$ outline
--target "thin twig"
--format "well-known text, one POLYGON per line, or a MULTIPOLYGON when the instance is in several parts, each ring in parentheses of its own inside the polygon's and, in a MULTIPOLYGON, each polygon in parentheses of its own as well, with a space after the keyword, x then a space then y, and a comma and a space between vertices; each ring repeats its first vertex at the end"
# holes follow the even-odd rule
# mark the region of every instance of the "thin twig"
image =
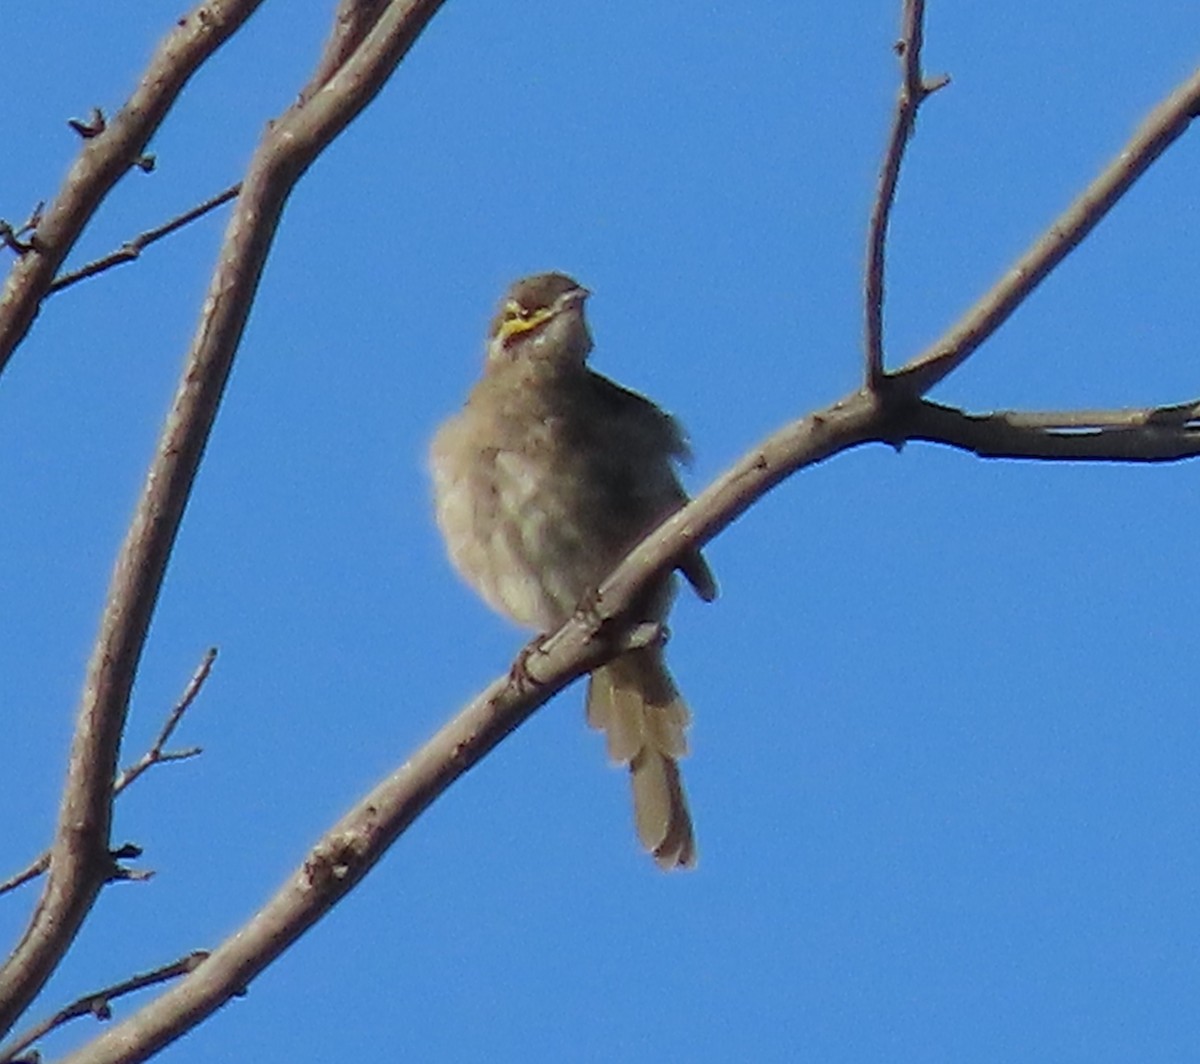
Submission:
MULTIPOLYGON (((136 88, 124 106, 108 122, 104 132, 84 142, 57 195, 50 203, 30 242, 31 249, 14 263, 0 293, 0 372, 30 328, 50 286, 89 220, 112 188, 144 155, 146 146, 192 75, 253 13, 263 0, 202 0, 177 21, 172 31, 160 44, 136 88)), ((0 1030, 7 1010, 0 1006, 0 1030)))
POLYGON ((184 213, 157 227, 139 234, 111 253, 76 270, 59 275, 49 286, 47 294, 53 294, 81 281, 121 264, 137 259, 145 248, 196 220, 237 196, 242 186, 239 182, 184 213))
POLYGON ((187 685, 183 693, 167 718, 150 748, 133 764, 122 771, 113 785, 113 796, 118 795, 135 780, 153 765, 170 761, 184 760, 196 756, 202 752, 201 747, 191 747, 180 751, 164 752, 164 748, 186 712, 198 695, 210 673, 218 652, 216 647, 208 649, 187 685))
MULTIPOLYGON (((177 751, 164 751, 164 746, 174 732, 185 713, 195 700, 211 670, 217 654, 216 648, 210 648, 204 656, 150 748, 132 765, 123 770, 112 787, 114 797, 123 791, 153 765, 187 759, 198 755, 203 751, 199 746, 177 751)), ((15 889, 46 871, 50 862, 50 851, 46 850, 25 868, 0 884, 0 896, 15 889)), ((114 858, 137 855, 113 851, 114 858)))
POLYGON ((20 239, 26 235, 34 233, 42 218, 45 206, 44 202, 39 202, 34 208, 29 217, 21 226, 15 228, 5 220, 0 219, 0 244, 21 256, 34 250, 35 246, 34 240, 25 241, 20 239))
POLYGON ((873 390, 879 388, 885 373, 883 347, 883 319, 886 243, 890 218, 905 150, 914 130, 918 110, 928 95, 949 83, 948 76, 926 83, 921 68, 921 54, 923 43, 924 0, 904 0, 901 35, 894 48, 902 63, 902 82, 898 94, 886 151, 868 227, 865 287, 865 334, 866 386, 873 390))
POLYGON ((11 876, 6 880, 0 883, 0 895, 7 893, 36 878, 48 869, 50 861, 50 851, 46 850, 23 870, 11 876))
POLYGON ((7 1064, 28 1047, 51 1031, 79 1017, 91 1015, 100 1020, 111 1019, 111 1002, 133 992, 191 973, 208 955, 208 951, 199 950, 169 964, 149 972, 133 976, 126 980, 88 994, 69 1004, 44 1021, 34 1026, 4 1047, 0 1047, 0 1064, 7 1064))

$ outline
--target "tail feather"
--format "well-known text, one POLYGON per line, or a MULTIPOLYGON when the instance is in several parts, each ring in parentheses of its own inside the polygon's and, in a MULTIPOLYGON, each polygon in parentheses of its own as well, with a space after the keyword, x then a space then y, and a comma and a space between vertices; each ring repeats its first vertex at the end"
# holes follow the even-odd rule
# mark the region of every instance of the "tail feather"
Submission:
POLYGON ((686 729, 691 717, 664 665, 660 648, 652 647, 631 652, 591 674, 587 704, 587 723, 606 732, 609 755, 615 761, 630 765, 636 829, 642 843, 662 868, 691 867, 697 862, 692 823, 676 759, 687 753, 686 729))

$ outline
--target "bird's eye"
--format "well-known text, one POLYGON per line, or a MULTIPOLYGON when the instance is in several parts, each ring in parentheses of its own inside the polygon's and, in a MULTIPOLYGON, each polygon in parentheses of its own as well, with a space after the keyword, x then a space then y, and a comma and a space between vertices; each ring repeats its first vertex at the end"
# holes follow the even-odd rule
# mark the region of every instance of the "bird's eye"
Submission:
POLYGON ((506 304, 504 316, 506 321, 527 321, 532 313, 515 301, 510 301, 506 304))

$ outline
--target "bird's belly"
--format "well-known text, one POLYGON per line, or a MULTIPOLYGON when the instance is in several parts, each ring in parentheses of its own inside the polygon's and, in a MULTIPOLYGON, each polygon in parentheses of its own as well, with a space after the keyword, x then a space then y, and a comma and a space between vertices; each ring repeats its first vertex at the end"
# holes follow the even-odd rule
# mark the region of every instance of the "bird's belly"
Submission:
POLYGON ((613 561, 597 548, 594 531, 581 512, 572 478, 548 470, 539 456, 504 450, 495 452, 492 462, 480 463, 439 485, 438 516, 455 566, 493 608, 524 625, 547 631, 565 622, 584 595, 606 574, 613 561))

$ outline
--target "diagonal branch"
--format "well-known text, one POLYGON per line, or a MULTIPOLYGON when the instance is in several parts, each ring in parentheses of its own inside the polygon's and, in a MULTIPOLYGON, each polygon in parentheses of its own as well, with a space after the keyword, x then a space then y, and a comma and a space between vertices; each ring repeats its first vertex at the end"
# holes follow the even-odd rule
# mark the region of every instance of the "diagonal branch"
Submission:
MULTIPOLYGON (((940 428, 949 443, 953 425, 972 420, 959 412, 916 401, 905 402, 903 393, 878 394, 866 387, 821 410, 793 422, 766 439, 636 547, 603 584, 586 609, 520 659, 521 668, 494 682, 430 741, 368 795, 319 841, 286 883, 243 927, 219 946, 197 970, 133 1016, 67 1058, 68 1064, 115 1064, 143 1060, 199 1022, 240 991, 356 885, 395 840, 445 790, 558 691, 620 650, 610 642, 642 588, 688 549, 708 542, 775 486, 800 469, 867 442, 901 443, 912 434, 940 428)), ((1081 415, 1025 415, 1035 423, 1023 427, 1019 415, 1002 415, 1020 430, 1121 429, 1120 420, 1166 426, 1180 438, 1189 438, 1198 415, 1195 404, 1144 412, 1089 415, 1089 425, 1078 425, 1081 415)), ((966 334, 958 326, 931 348, 944 360, 929 369, 920 361, 902 372, 908 389, 928 388, 954 369, 1000 322, 987 320, 966 334)), ((1140 174, 1179 132, 1178 93, 1156 111, 1147 127, 1159 130, 1159 136, 1145 135, 1126 165, 1140 174)), ((1130 177, 1102 204, 1102 215, 1134 178, 1130 177)), ((1075 245, 1083 235, 1056 234, 1075 245)), ((313 96, 317 101, 341 74, 313 96)), ((1005 281, 992 294, 1001 299, 1005 281)))
POLYGON ((116 871, 109 849, 113 776, 132 685, 166 567, 276 228, 291 189, 322 150, 371 101, 441 5, 442 0, 393 0, 343 65, 269 127, 252 160, 231 219, 178 390, 166 420, 128 533, 119 553, 82 695, 46 886, 27 931, 0 974, 0 1032, 7 1031, 43 985, 67 949, 103 885, 116 871))
POLYGON ((903 75, 868 229, 864 311, 864 339, 867 388, 878 389, 884 377, 883 328, 886 240, 904 152, 913 133, 919 107, 930 94, 949 83, 948 76, 926 83, 921 68, 921 53, 923 45, 924 0, 904 0, 901 36, 894 47, 903 65, 903 75))
POLYGON ((251 919, 220 945, 195 971, 141 1010, 65 1059, 64 1064, 131 1064, 145 1059, 234 997, 360 881, 393 843, 437 797, 563 687, 643 638, 640 629, 619 642, 607 633, 619 632, 622 615, 636 603, 640 590, 691 544, 708 540, 756 499, 795 470, 874 437, 885 416, 873 395, 860 393, 786 427, 751 452, 692 503, 643 542, 604 583, 592 602, 557 632, 520 656, 521 667, 494 682, 325 834, 281 888, 251 919))
POLYGON ((111 1019, 111 1001, 140 990, 183 976, 196 968, 207 956, 206 951, 195 951, 183 958, 154 970, 137 975, 79 998, 0 1049, 0 1064, 7 1064, 49 1032, 77 1018, 91 1014, 102 1020, 111 1019))
POLYGON ((1118 155, 998 282, 938 340, 888 380, 909 396, 924 395, 965 361, 989 337, 1006 321, 1022 302, 1092 230, 1149 167, 1186 131, 1200 111, 1200 68, 1149 115, 1118 155))
POLYGON ((376 24, 387 6, 387 0, 339 0, 330 37, 325 46, 317 68, 299 97, 302 102, 306 101, 334 75, 352 55, 376 24))
POLYGON ((70 272, 59 275, 49 286, 46 294, 53 294, 118 265, 136 260, 144 249, 236 197, 242 188, 239 182, 163 224, 139 234, 111 253, 70 272))
POLYGON ((182 18, 158 48, 135 91, 115 117, 98 134, 87 139, 53 202, 46 208, 24 254, 15 262, 0 294, 0 373, 30 328, 55 277, 84 228, 112 187, 141 159, 146 146, 192 75, 253 13, 263 0, 204 0, 182 18))

